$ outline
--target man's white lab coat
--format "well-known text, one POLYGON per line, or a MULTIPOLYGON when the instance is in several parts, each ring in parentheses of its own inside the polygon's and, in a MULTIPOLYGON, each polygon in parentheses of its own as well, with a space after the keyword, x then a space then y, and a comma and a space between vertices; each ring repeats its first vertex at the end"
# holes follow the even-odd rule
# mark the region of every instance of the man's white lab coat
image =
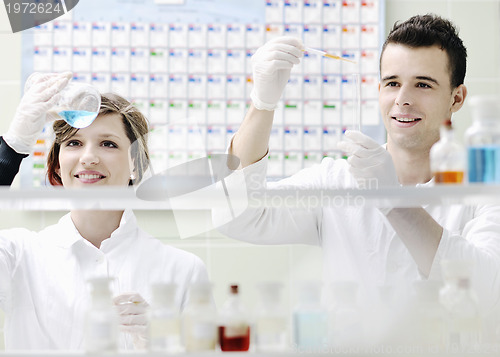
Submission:
MULTIPOLYGON (((363 288, 373 292, 380 286, 386 285, 411 287, 412 281, 424 279, 410 253, 393 229, 386 217, 376 207, 361 205, 347 205, 344 197, 330 197, 330 206, 308 209, 307 200, 298 201, 304 208, 286 208, 286 197, 280 196, 284 207, 278 208, 265 207, 248 209, 229 223, 219 229, 232 238, 258 244, 305 244, 322 246, 324 258, 324 278, 326 282, 350 280, 359 282, 363 288)), ((442 237, 428 278, 434 280, 441 279, 441 261, 446 258, 453 259, 471 259, 474 265, 472 280, 475 288, 479 294, 482 307, 486 309, 496 307, 500 298, 500 206, 485 205, 476 206, 451 205, 447 206, 427 206, 423 207, 444 229, 442 237)), ((301 189, 342 188, 357 187, 351 175, 346 160, 326 158, 319 165, 305 169, 290 177, 277 182, 266 183, 268 189, 301 189)), ((250 189, 266 187, 265 181, 267 157, 244 169, 247 185, 250 189)), ((215 209, 213 216, 216 223, 221 218, 215 209)), ((421 185, 423 190, 433 182, 421 185)), ((226 185, 231 185, 230 176, 226 181, 226 185)), ((296 203, 292 197, 290 202, 296 203)), ((351 197, 353 203, 356 197, 351 197)))

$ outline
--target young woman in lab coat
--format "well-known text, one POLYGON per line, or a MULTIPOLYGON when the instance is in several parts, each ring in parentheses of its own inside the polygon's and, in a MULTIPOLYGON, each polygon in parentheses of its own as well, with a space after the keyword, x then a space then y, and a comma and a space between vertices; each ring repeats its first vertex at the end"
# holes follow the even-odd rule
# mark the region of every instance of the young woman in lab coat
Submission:
MULTIPOLYGON (((120 327, 123 332, 118 348, 143 348, 147 343, 147 307, 151 297, 150 286, 156 282, 172 282, 177 284, 177 299, 180 309, 186 300, 188 286, 195 281, 209 281, 203 262, 193 254, 165 245, 139 228, 131 209, 115 211, 73 210, 61 218, 58 223, 36 233, 22 228, 0 230, 0 306, 5 312, 5 349, 44 350, 48 349, 77 350, 84 348, 84 319, 90 300, 87 279, 97 276, 115 277, 111 287, 115 295, 114 302, 120 314, 120 327)), ((147 168, 149 156, 145 138, 148 131, 148 121, 132 104, 117 95, 102 95, 101 109, 95 121, 87 128, 76 130, 61 120, 54 122, 55 141, 48 156, 48 178, 51 184, 74 188, 112 185, 125 186, 139 181, 147 168)), ((43 75, 24 96, 9 131, 0 141, 0 170, 3 184, 9 184, 17 171, 22 158, 26 157, 45 122, 44 114, 52 104, 54 96, 69 81, 65 75, 43 75)))

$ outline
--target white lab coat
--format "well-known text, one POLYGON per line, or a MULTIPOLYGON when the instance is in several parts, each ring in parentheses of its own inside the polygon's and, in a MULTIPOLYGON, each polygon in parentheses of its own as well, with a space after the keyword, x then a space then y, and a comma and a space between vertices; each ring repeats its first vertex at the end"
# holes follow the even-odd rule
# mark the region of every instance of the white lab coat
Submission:
MULTIPOLYGON (((344 205, 342 197, 332 198, 330 207, 307 209, 307 201, 300 201, 306 208, 256 208, 248 209, 229 223, 219 228, 224 234, 236 239, 258 244, 303 244, 322 246, 324 259, 324 281, 328 282, 349 280, 359 282, 366 292, 375 293, 380 286, 398 286, 411 290, 411 282, 423 279, 408 250, 393 229, 386 217, 376 207, 344 205)), ((488 310, 497 306, 500 298, 500 206, 474 206, 453 205, 449 206, 424 206, 425 210, 445 228, 432 267, 429 279, 441 279, 441 262, 443 258, 461 258, 470 259, 474 262, 473 285, 480 296, 482 307, 488 310)), ((267 188, 300 189, 341 188, 356 187, 354 179, 350 173, 346 160, 325 158, 321 163, 280 181, 267 183, 267 188)), ((267 159, 263 159, 254 164, 244 168, 247 186, 251 189, 266 186, 265 180, 267 159)), ((216 225, 221 218, 215 209, 213 214, 216 225)), ((367 293, 366 301, 373 299, 373 295, 367 293)), ((434 184, 430 182, 419 186, 424 187, 434 184)), ((227 177, 226 185, 231 185, 231 180, 227 177)), ((282 202, 287 205, 283 197, 282 202)))
MULTIPOLYGON (((96 276, 117 277, 111 286, 114 295, 127 292, 137 292, 151 303, 151 284, 157 282, 173 282, 177 284, 177 301, 180 307, 186 302, 188 285, 194 281, 208 281, 208 276, 203 262, 196 255, 165 245, 137 227, 135 215, 128 209, 123 214, 119 227, 97 248, 82 237, 75 227, 68 213, 58 223, 48 227, 37 233, 23 229, 0 230, 0 306, 5 312, 5 349, 68 350, 80 350, 84 348, 84 317, 89 306, 90 294, 87 279, 96 276)), ((131 339, 121 337, 119 348, 133 349, 131 339)))

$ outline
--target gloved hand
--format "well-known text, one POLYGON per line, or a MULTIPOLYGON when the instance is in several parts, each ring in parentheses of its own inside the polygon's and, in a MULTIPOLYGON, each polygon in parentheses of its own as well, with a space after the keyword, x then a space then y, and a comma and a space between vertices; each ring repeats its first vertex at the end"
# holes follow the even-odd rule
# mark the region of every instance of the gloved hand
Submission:
POLYGON ((253 88, 250 96, 254 105, 257 109, 270 111, 274 110, 289 79, 291 70, 294 65, 300 63, 300 59, 303 55, 303 45, 300 39, 292 37, 278 37, 269 41, 257 50, 251 59, 253 75, 253 88))
POLYGON ((3 137, 6 143, 17 152, 23 154, 27 154, 31 153, 32 149, 46 122, 46 113, 59 99, 58 93, 66 86, 72 76, 71 72, 59 73, 50 73, 46 74, 38 73, 33 73, 27 81, 31 83, 29 89, 25 91, 24 95, 17 109, 14 117, 7 132, 3 137))
MULTIPOLYGON (((357 182, 359 188, 399 187, 400 186, 392 158, 385 148, 366 135, 358 131, 349 130, 345 132, 345 136, 348 140, 338 142, 338 148, 345 152, 348 156, 347 162, 350 166, 350 171, 357 182)), ((378 208, 382 213, 387 214, 393 207, 378 208)))
POLYGON ((148 319, 147 314, 149 305, 140 294, 131 292, 132 293, 124 293, 113 298, 113 303, 116 307, 119 314, 119 327, 122 332, 128 333, 132 336, 134 347, 137 349, 144 349, 148 347, 148 319))

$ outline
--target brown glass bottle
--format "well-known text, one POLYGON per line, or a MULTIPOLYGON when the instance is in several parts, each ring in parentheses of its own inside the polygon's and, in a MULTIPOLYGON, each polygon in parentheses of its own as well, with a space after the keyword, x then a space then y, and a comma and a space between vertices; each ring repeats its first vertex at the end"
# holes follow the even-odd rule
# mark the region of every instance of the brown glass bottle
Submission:
POLYGON ((222 351, 248 351, 250 346, 250 328, 243 308, 240 302, 238 292, 238 285, 230 285, 230 294, 221 311, 221 321, 218 328, 219 345, 222 351))

